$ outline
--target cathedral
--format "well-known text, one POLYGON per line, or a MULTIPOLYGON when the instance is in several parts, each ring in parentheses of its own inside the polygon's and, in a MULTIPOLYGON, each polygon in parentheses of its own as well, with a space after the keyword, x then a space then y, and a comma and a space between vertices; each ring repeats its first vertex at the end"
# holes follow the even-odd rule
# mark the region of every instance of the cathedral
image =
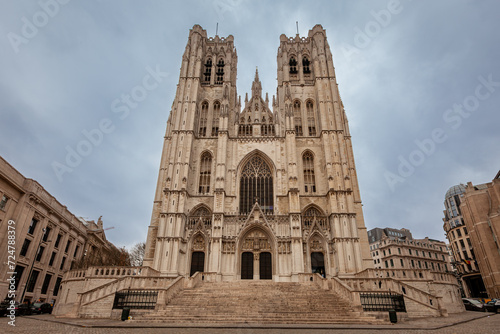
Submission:
POLYGON ((267 92, 263 98, 260 76, 256 70, 250 96, 246 94, 244 100, 236 93, 237 57, 233 35, 209 37, 203 28, 196 24, 190 31, 183 57, 175 98, 168 118, 151 221, 149 225, 144 264, 169 277, 186 276, 199 272, 215 273, 222 281, 249 280, 297 281, 300 274, 318 273, 325 277, 349 277, 367 268, 373 268, 373 261, 370 255, 347 117, 339 93, 330 49, 324 30, 320 24, 310 30, 307 37, 281 35, 277 55, 277 91, 270 101, 267 92))

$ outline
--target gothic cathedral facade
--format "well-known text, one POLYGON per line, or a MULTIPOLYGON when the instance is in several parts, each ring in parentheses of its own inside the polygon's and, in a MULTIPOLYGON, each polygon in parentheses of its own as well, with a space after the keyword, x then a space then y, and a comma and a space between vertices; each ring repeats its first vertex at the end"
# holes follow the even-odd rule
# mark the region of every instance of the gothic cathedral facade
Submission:
POLYGON ((317 24, 305 37, 281 35, 277 58, 277 92, 270 102, 267 92, 264 99, 257 70, 252 85, 251 98, 246 95, 243 104, 236 91, 237 57, 233 36, 211 38, 198 24, 191 29, 183 57, 176 94, 168 120, 152 216, 148 232, 144 265, 152 267, 165 276, 188 276, 198 271, 216 273, 224 280, 269 279, 276 281, 297 281, 300 274, 315 272, 327 277, 336 276, 347 277, 374 265, 370 255, 347 118, 340 98, 330 50, 323 27, 317 24))

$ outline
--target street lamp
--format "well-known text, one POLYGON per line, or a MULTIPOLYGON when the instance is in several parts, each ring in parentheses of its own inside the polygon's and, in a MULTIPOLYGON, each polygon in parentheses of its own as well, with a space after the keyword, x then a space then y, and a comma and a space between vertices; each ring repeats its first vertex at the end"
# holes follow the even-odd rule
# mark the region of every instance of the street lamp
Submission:
MULTIPOLYGON (((33 269, 36 258, 37 257, 40 250, 40 247, 43 241, 43 238, 46 232, 46 228, 42 228, 43 233, 42 234, 39 241, 38 245, 37 250, 33 258, 27 280, 24 287, 23 292, 21 296, 20 303, 23 303, 24 301, 24 297, 27 287, 30 282, 33 269)), ((52 241, 50 240, 46 241, 48 242, 52 241)))

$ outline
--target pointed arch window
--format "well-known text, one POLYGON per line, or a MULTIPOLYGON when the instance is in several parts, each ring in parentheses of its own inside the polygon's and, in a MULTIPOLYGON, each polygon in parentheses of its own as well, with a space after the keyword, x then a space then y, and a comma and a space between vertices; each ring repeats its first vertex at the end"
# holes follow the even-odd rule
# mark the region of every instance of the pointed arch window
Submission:
POLYGON ((222 59, 220 59, 217 64, 216 80, 215 83, 219 85, 223 83, 224 77, 224 60, 222 59))
POLYGON ((219 102, 215 102, 214 105, 213 113, 212 130, 211 135, 212 137, 216 137, 218 134, 219 126, 219 122, 220 112, 221 106, 219 102))
POLYGON ((210 153, 206 152, 202 154, 201 159, 200 166, 199 189, 199 193, 202 194, 208 194, 210 190, 211 169, 212 161, 212 157, 210 153))
POLYGON ((313 206, 309 208, 302 214, 302 222, 303 226, 307 228, 311 226, 316 222, 317 224, 323 228, 327 228, 327 220, 325 215, 317 208, 313 206))
POLYGON ((293 105, 293 109, 294 121, 296 136, 303 136, 302 124, 301 115, 301 105, 299 101, 295 101, 293 105))
POLYGON ((307 115, 308 127, 309 136, 316 136, 316 127, 315 122, 314 107, 312 102, 311 101, 307 101, 306 106, 307 115))
POLYGON ((206 132, 208 113, 208 102, 205 101, 202 103, 200 116, 199 121, 199 127, 198 136, 200 137, 204 137, 206 136, 206 132))
POLYGON ((209 83, 210 83, 211 78, 212 66, 212 59, 210 58, 208 58, 205 64, 204 78, 204 82, 209 83))
POLYGON ((240 195, 239 208, 241 214, 248 214, 257 200, 264 213, 273 213, 273 178, 270 167, 267 164, 260 156, 256 155, 249 160, 243 168, 242 171, 240 181, 240 195))
POLYGON ((303 73, 305 74, 309 74, 311 73, 310 68, 310 62, 307 57, 303 57, 302 63, 303 67, 303 73))
POLYGON ((297 74, 297 61, 293 55, 290 59, 289 64, 289 73, 292 74, 297 74))
POLYGON ((314 162, 312 153, 308 151, 308 152, 304 153, 303 156, 303 162, 304 180, 304 184, 305 192, 308 193, 315 193, 316 191, 315 181, 314 166, 314 162))
POLYGON ((189 216, 187 228, 190 229, 194 229, 197 223, 200 222, 204 225, 205 228, 211 228, 212 224, 212 215, 209 209, 203 206, 197 209, 190 215, 189 216))

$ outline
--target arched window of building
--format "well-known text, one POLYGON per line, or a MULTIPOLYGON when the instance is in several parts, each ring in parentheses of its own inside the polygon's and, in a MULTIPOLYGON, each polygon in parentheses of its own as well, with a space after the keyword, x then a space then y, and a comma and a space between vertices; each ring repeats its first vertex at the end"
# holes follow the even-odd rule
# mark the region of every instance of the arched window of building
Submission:
POLYGON ((306 104, 307 115, 308 127, 309 136, 316 136, 316 130, 315 121, 314 108, 313 104, 311 101, 307 101, 306 104))
POLYGON ((210 190, 211 169, 212 161, 212 157, 210 153, 206 152, 202 154, 200 164, 199 190, 200 195, 201 194, 208 194, 210 190))
POLYGON ((187 229, 194 229, 197 223, 200 222, 204 225, 204 227, 208 229, 211 228, 212 224, 212 214, 209 209, 203 206, 202 206, 197 209, 191 214, 189 216, 187 229))
POLYGON ((294 56, 293 55, 290 59, 289 64, 289 73, 292 74, 297 74, 297 62, 294 56))
POLYGON ((206 132, 208 113, 208 102, 204 101, 202 104, 200 116, 199 121, 199 129, 198 136, 200 137, 204 137, 206 136, 206 132))
POLYGON ((208 58, 205 64, 204 81, 208 83, 210 83, 211 78, 212 64, 212 59, 210 58, 208 58))
POLYGON ((240 181, 240 204, 239 208, 241 214, 248 214, 257 200, 264 213, 273 213, 273 178, 270 167, 267 164, 260 156, 256 155, 249 160, 243 168, 242 171, 240 181))
POLYGON ((213 113, 212 130, 211 136, 214 137, 218 135, 219 123, 220 112, 221 106, 219 102, 215 102, 214 105, 213 113))
POLYGON ((326 228, 327 224, 326 225, 327 220, 326 216, 317 208, 314 206, 310 206, 302 215, 302 222, 303 226, 307 228, 311 226, 315 222, 319 224, 321 227, 326 228))
POLYGON ((296 136, 303 136, 302 124, 301 115, 301 105, 299 101, 295 101, 293 105, 293 111, 295 128, 296 136))
POLYGON ((304 56, 302 61, 303 69, 303 73, 305 74, 309 74, 311 73, 310 68, 310 63, 307 57, 304 56))
POLYGON ((217 64, 216 80, 215 83, 219 85, 223 83, 224 77, 224 60, 222 59, 220 59, 217 64))
POLYGON ((304 180, 304 184, 305 192, 308 193, 315 193, 316 191, 315 181, 314 166, 314 162, 312 152, 308 151, 303 154, 303 162, 304 180))

